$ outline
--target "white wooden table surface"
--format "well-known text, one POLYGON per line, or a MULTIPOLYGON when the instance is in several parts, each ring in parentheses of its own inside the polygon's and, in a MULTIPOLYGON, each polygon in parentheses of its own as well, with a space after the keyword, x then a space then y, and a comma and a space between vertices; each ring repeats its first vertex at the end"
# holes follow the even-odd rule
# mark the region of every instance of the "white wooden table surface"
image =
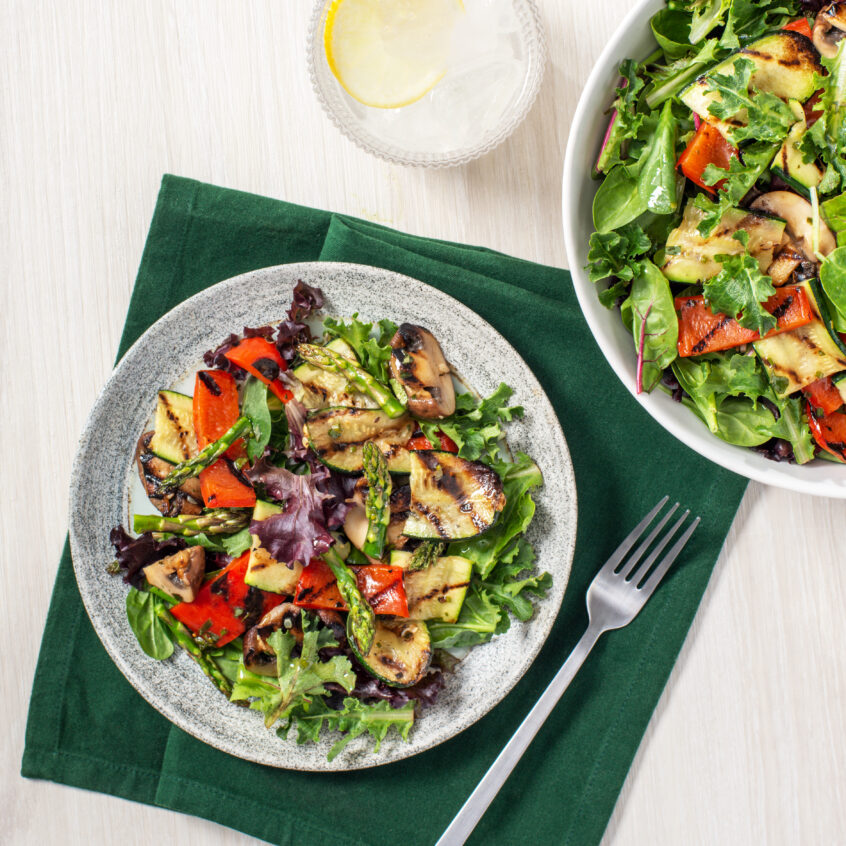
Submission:
MULTIPOLYGON (((303 59, 309 0, 40 0, 5 0, 0 6, 0 277, 3 297, 0 315, 0 606, 8 641, 2 653, 0 755, 0 841, 17 844, 150 844, 165 835, 170 843, 246 844, 257 841, 206 821, 50 783, 23 780, 19 774, 28 697, 43 623, 66 526, 67 486, 76 441, 94 398, 109 374, 162 173, 170 172, 372 219, 410 232, 488 246, 529 259, 564 267, 559 196, 563 148, 579 92, 595 57, 629 3, 625 0, 540 0, 552 57, 539 100, 525 124, 496 152, 462 169, 427 171, 391 166, 363 153, 335 131, 312 96, 303 59)), ((608 844, 836 843, 846 841, 846 561, 843 554, 846 502, 811 499, 751 484, 692 630, 634 764, 605 837, 608 844)))

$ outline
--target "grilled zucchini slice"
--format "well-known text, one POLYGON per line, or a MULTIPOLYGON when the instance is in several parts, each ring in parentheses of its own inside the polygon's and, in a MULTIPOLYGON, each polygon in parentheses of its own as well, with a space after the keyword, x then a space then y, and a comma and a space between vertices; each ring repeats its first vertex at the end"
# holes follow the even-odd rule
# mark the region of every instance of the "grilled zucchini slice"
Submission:
POLYGON ((419 682, 428 670, 432 655, 430 637, 426 623, 420 620, 377 618, 375 632, 370 649, 366 655, 361 655, 356 648, 354 639, 349 637, 348 641, 362 666, 372 675, 395 687, 407 687, 419 682))
POLYGON ((706 238, 697 229, 705 213, 690 200, 687 204, 680 225, 670 232, 667 241, 667 258, 661 270, 670 281, 689 283, 700 282, 713 277, 721 271, 722 266, 717 260, 717 255, 732 255, 744 252, 744 246, 733 238, 734 233, 743 229, 749 235, 748 250, 758 261, 762 272, 766 272, 773 260, 774 251, 781 242, 786 226, 785 221, 740 209, 730 209, 724 213, 718 227, 706 238))
POLYGON ((824 377, 838 373, 846 368, 846 348, 833 328, 816 279, 803 284, 816 317, 808 325, 755 342, 753 346, 770 374, 777 394, 784 397, 824 377))
POLYGON ((816 161, 805 162, 799 146, 807 130, 807 125, 803 108, 797 101, 793 100, 789 104, 798 121, 791 128, 781 148, 775 158, 772 165, 772 171, 779 176, 807 199, 809 195, 809 189, 820 185, 824 176, 824 171, 816 161))
MULTIPOLYGON (((469 559, 459 556, 441 556, 430 566, 422 570, 404 573, 403 580, 408 604, 409 618, 427 620, 432 619, 452 623, 457 620, 469 586, 473 564, 469 559)), ((413 553, 395 550, 391 552, 390 565, 405 569, 411 560, 413 553)))
POLYGON ((780 31, 749 44, 701 76, 679 95, 681 100, 701 118, 718 128, 729 141, 732 127, 746 124, 745 111, 727 121, 719 120, 707 108, 722 97, 717 91, 709 91, 709 78, 716 74, 725 75, 733 73, 734 64, 742 57, 751 60, 755 66, 751 79, 751 87, 774 94, 784 100, 793 99, 804 103, 815 91, 814 75, 823 73, 819 57, 810 40, 800 34, 789 31, 780 31))
POLYGON ((491 527, 506 503, 501 480, 494 470, 481 462, 470 461, 450 452, 426 450, 410 452, 410 498, 409 513, 403 532, 407 537, 442 540, 461 540, 477 536, 491 527))
POLYGON ((178 464, 196 455, 198 450, 193 423, 193 398, 170 390, 163 390, 158 393, 157 407, 155 417, 155 431, 149 442, 149 449, 161 459, 174 464, 178 464))
MULTIPOLYGON (((252 535, 252 544, 247 572, 244 577, 245 584, 270 592, 293 595, 303 569, 302 564, 295 561, 291 567, 285 562, 279 562, 263 547, 257 535, 252 535)), ((252 517, 253 521, 261 521, 284 511, 282 507, 273 503, 257 500, 252 517)))
POLYGON ((363 469, 362 454, 364 444, 370 440, 380 449, 386 459, 389 471, 393 473, 408 473, 410 469, 409 453, 405 446, 412 436, 416 425, 407 414, 397 418, 390 418, 382 409, 366 409, 341 407, 324 409, 310 414, 304 427, 304 438, 307 444, 328 467, 346 473, 361 473, 363 469))
MULTIPOLYGON (((363 408, 378 408, 378 404, 368 396, 351 387, 346 377, 342 374, 330 372, 307 363, 304 363, 293 370, 292 375, 300 382, 293 390, 296 399, 309 410, 340 406, 363 408)), ((357 363, 358 359, 352 347, 341 338, 337 338, 326 344, 327 348, 357 363)))

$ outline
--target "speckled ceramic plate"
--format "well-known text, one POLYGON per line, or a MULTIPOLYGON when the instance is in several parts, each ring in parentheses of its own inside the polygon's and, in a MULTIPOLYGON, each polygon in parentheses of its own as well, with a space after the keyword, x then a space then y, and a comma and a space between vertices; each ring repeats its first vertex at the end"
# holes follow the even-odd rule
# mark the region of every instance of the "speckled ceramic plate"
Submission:
POLYGON ((493 328, 461 303, 414 279, 380 269, 345 264, 305 263, 262 269, 217 284, 179 305, 153 325, 124 356, 99 396, 82 435, 72 474, 69 526, 75 572, 85 607, 103 644, 123 674, 148 702, 184 731, 232 755, 276 767, 318 771, 358 769, 399 760, 439 744, 473 724, 500 701, 528 669, 548 635, 557 614, 569 576, 576 535, 576 490, 568 449, 557 418, 540 384, 516 352, 493 328), (509 445, 532 455, 543 470, 545 485, 536 496, 538 510, 528 535, 538 553, 538 566, 554 575, 552 591, 538 603, 536 615, 527 625, 515 621, 507 633, 472 650, 450 678, 436 705, 425 710, 413 728, 407 743, 389 735, 377 756, 366 738, 357 738, 331 764, 325 759, 332 740, 301 746, 264 728, 261 715, 230 703, 214 689, 188 655, 180 650, 163 663, 149 659, 140 649, 125 619, 125 584, 104 570, 114 554, 107 536, 116 524, 129 525, 129 496, 135 444, 153 413, 157 389, 174 384, 201 365, 202 353, 234 330, 281 321, 298 279, 324 290, 326 315, 348 316, 357 311, 365 321, 383 318, 424 324, 434 331, 454 369, 477 391, 486 395, 503 380, 515 389, 514 402, 525 407, 525 418, 508 426, 509 445))

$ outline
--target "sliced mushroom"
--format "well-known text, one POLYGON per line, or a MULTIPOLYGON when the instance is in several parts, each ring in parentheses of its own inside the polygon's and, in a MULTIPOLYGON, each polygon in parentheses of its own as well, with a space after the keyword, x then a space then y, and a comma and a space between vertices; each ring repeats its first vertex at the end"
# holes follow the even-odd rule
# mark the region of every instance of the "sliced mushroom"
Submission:
POLYGON ((291 603, 282 603, 269 611, 257 624, 246 632, 243 639, 244 664, 247 669, 257 674, 273 676, 277 675, 277 661, 275 652, 267 641, 270 635, 281 629, 293 635, 298 642, 302 642, 303 637, 301 609, 291 603))
MULTIPOLYGON (((769 213, 786 221, 788 232, 797 248, 811 261, 817 261, 813 246, 814 238, 813 213, 810 203, 799 195, 789 191, 773 191, 760 196, 751 204, 751 208, 769 213)), ((822 256, 826 256, 836 248, 835 238, 828 226, 820 219, 819 230, 819 251, 822 256)))
POLYGON ((786 284, 791 281, 794 272, 805 259, 803 254, 792 246, 792 244, 789 244, 782 249, 771 263, 766 270, 766 274, 771 277, 774 286, 778 287, 786 284))
POLYGON ((846 35, 846 2, 834 2, 820 10, 816 17, 812 33, 812 38, 814 45, 820 54, 827 58, 834 58, 837 54, 840 42, 846 35))
MULTIPOLYGON (((354 546, 361 550, 365 542, 368 524, 364 503, 366 498, 367 486, 366 481, 363 476, 356 484, 350 501, 353 506, 347 514, 344 524, 344 532, 354 546)), ((403 548, 408 540, 402 533, 410 506, 410 488, 407 484, 392 488, 390 500, 390 520, 386 535, 387 544, 399 549, 403 548)), ((379 560, 368 556, 371 563, 381 563, 379 560)))
POLYGON ((398 329, 391 342, 393 351, 390 361, 390 369, 393 376, 403 387, 408 397, 408 408, 411 413, 422 419, 438 419, 452 415, 455 410, 455 393, 449 366, 435 337, 425 328, 403 322, 398 329))
POLYGON ((165 516, 175 516, 180 514, 197 515, 202 513, 203 505, 200 483, 199 479, 195 477, 188 480, 177 490, 163 495, 159 490, 160 483, 175 466, 157 456, 148 448, 153 431, 143 433, 138 442, 135 457, 141 481, 152 504, 165 516))
POLYGON ((205 550, 198 545, 182 550, 143 568, 144 575, 150 584, 187 603, 193 602, 205 572, 205 550))

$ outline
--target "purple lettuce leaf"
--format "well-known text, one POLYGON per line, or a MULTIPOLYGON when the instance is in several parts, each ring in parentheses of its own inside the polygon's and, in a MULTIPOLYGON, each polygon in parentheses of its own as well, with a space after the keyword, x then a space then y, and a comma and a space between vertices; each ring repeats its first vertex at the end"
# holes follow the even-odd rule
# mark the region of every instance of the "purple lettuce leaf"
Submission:
POLYGON ((117 526, 110 531, 110 541, 116 550, 116 559, 123 574, 124 581, 139 589, 143 589, 145 578, 143 572, 143 568, 187 547, 186 542, 178 537, 157 541, 149 531, 134 539, 121 526, 117 526))
POLYGON ((275 559, 293 566, 294 561, 306 564, 314 557, 323 553, 332 545, 333 539, 329 533, 324 503, 331 495, 318 488, 317 478, 311 474, 298 475, 282 467, 275 467, 263 459, 245 473, 251 482, 262 484, 270 497, 285 504, 285 510, 264 520, 251 522, 250 531, 259 537, 262 545, 275 559))

